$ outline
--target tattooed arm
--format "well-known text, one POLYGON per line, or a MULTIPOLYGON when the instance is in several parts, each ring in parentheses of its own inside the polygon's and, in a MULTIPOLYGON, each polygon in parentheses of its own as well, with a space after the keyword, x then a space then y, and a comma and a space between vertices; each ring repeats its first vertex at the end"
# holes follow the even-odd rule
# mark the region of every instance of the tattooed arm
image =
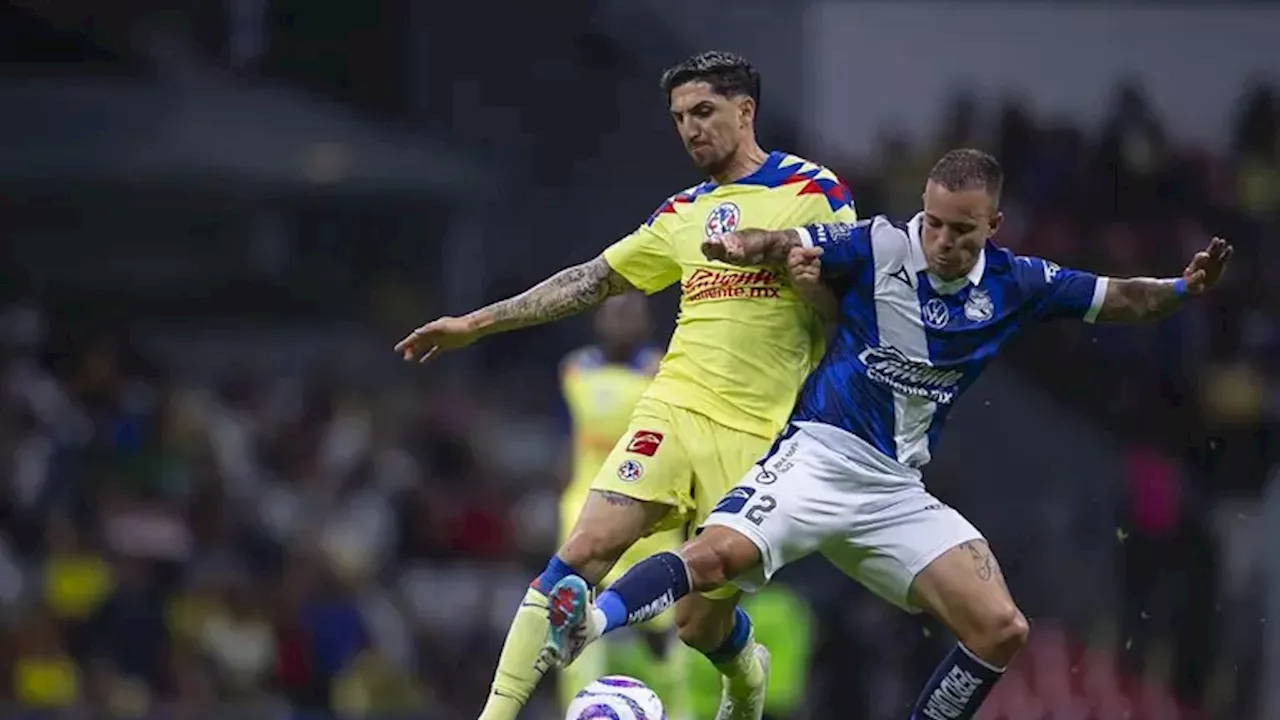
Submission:
POLYGON ((801 237, 798 231, 793 229, 785 230, 744 229, 724 235, 711 237, 702 244, 703 253, 707 258, 741 266, 780 264, 787 262, 791 250, 802 246, 801 237))
POLYGON ((518 295, 474 311, 463 318, 471 324, 479 337, 550 322, 578 314, 599 304, 609 297, 634 289, 624 278, 612 269, 603 256, 597 256, 593 260, 565 269, 518 295))
POLYGON ((1195 254, 1181 277, 1174 279, 1130 278, 1126 279, 1108 278, 1106 290, 1098 315, 1098 321, 1120 323, 1135 323, 1159 319, 1178 309, 1189 297, 1203 294, 1218 283, 1234 249, 1224 240, 1215 237, 1208 247, 1195 254))
POLYGON ((1110 278, 1107 282, 1107 287, 1103 302, 1097 316, 1098 322, 1119 323, 1137 323, 1160 319, 1181 307, 1189 296, 1184 287, 1179 289, 1179 279, 1130 278, 1126 279, 1110 278))
POLYGON ((601 303, 607 298, 632 289, 632 285, 610 267, 603 255, 592 260, 563 270, 515 297, 492 304, 461 317, 442 317, 417 328, 394 347, 406 361, 425 361, 440 353, 465 347, 484 336, 545 323, 580 313, 601 303))

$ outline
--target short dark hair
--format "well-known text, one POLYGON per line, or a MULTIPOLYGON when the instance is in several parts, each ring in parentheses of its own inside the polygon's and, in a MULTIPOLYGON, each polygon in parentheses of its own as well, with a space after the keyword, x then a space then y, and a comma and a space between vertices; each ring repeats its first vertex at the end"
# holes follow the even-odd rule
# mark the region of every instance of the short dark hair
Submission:
POLYGON ((1003 172, 999 162, 990 154, 977 149, 967 148, 959 148, 948 151, 936 162, 930 171, 928 179, 952 191, 983 189, 998 201, 1002 190, 1003 180, 1003 172))
POLYGON ((688 83, 700 81, 708 83, 717 94, 727 97, 747 95, 759 105, 761 83, 760 74, 750 62, 736 54, 720 51, 707 51, 691 57, 665 71, 661 76, 660 87, 666 93, 669 101, 672 90, 688 83))

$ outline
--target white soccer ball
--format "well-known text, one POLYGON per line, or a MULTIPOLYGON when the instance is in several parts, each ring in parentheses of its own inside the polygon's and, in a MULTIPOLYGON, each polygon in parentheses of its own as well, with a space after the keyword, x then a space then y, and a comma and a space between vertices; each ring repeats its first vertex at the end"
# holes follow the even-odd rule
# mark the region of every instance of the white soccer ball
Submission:
POLYGON ((614 675, 601 678, 580 691, 569 705, 565 720, 666 720, 665 710, 659 696, 643 683, 633 678, 619 675, 614 675))

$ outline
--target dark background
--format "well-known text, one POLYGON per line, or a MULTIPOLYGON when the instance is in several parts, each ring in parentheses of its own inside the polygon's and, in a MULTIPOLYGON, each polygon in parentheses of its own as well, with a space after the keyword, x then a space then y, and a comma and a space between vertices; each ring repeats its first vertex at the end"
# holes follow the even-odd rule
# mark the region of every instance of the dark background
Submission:
MULTIPOLYGON (((913 213, 923 174, 941 149, 964 144, 995 151, 1007 169, 1005 246, 1114 275, 1174 275, 1212 233, 1235 241, 1236 260, 1221 291, 1155 327, 1052 326, 1029 333, 965 400, 927 481, 988 533, 1034 626, 1032 642, 983 718, 1280 718, 1280 576, 1276 453, 1280 191, 1280 57, 1238 40, 1280 21, 1270 3, 962 3, 946 4, 707 2, 418 3, 407 0, 117 0, 111 3, 25 0, 0 9, 0 463, 0 698, 32 717, 153 713, 330 711, 466 719, 479 709, 512 608, 554 545, 556 464, 566 439, 554 383, 556 362, 590 336, 583 320, 491 339, 428 370, 402 367, 388 348, 413 325, 513 293, 627 233, 669 194, 698 181, 673 136, 655 80, 664 65, 712 45, 749 54, 763 69, 762 144, 805 154, 836 169, 853 189, 860 215, 913 213), (1053 27, 1083 33, 1070 55, 1036 65, 1027 55, 1053 27), (990 37, 892 23, 957 12, 990 37), (72 678, 53 700, 35 691, 37 669, 72 678), (1140 28, 1083 36, 1110 13, 1140 28), (909 51, 887 58, 867 36, 894 37, 909 51), (999 62, 1004 45, 1025 54, 999 62)), ((809 600, 816 620, 810 684, 795 717, 899 718, 947 642, 938 629, 889 610, 818 560, 792 567, 784 578, 809 600)), ((653 300, 665 335, 678 298, 653 300)), ((539 695, 528 716, 555 717, 550 695, 539 695)))

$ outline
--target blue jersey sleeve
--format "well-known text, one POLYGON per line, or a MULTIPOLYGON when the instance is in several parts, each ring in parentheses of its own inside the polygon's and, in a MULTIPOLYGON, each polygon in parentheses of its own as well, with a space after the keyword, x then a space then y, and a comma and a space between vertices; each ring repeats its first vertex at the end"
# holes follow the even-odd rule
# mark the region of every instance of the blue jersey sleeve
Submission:
POLYGON ((854 271, 860 264, 871 261, 871 233, 872 219, 850 223, 839 223, 810 225, 796 229, 804 246, 822 248, 821 270, 823 278, 835 278, 847 275, 854 271))
POLYGON ((1102 306, 1105 296, 1108 279, 1092 273, 1061 267, 1050 261, 1040 258, 1020 256, 1016 259, 1020 283, 1027 293, 1027 299, 1032 305, 1033 314, 1037 320, 1080 319, 1091 323, 1095 321, 1102 306))

